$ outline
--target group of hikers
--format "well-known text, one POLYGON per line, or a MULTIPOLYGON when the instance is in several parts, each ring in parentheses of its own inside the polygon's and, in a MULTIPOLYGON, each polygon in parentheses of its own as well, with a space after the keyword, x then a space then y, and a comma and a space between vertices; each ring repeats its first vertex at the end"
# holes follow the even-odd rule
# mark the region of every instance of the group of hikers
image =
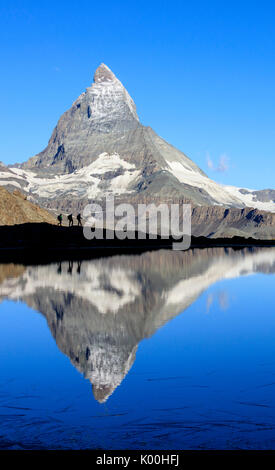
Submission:
MULTIPOLYGON (((73 274, 74 261, 69 261, 68 264, 67 273, 71 275, 73 274)), ((62 273, 62 271, 65 272, 64 269, 64 262, 63 265, 61 261, 60 260, 58 267, 57 272, 60 276, 62 273)), ((77 261, 76 273, 79 274, 81 274, 81 269, 82 261, 77 261)))
MULTIPOLYGON (((67 217, 69 223, 69 227, 73 226, 74 224, 73 215, 71 214, 70 213, 67 217)), ((57 217, 59 227, 60 226, 62 226, 63 219, 63 215, 61 214, 60 213, 57 217)), ((78 226, 82 226, 82 217, 80 213, 76 216, 78 222, 78 226)))

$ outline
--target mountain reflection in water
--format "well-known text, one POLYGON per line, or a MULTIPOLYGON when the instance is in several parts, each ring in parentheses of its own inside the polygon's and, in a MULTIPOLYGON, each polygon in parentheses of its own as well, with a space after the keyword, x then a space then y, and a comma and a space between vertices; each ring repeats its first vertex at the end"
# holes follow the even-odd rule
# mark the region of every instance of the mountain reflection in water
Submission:
MULTIPOLYGON (((196 249, 185 252, 162 251, 145 253, 141 255, 116 256, 88 261, 59 263, 39 266, 26 266, 7 264, 0 265, 0 299, 20 300, 44 315, 53 336, 60 350, 69 357, 73 365, 91 382, 94 396, 100 403, 105 402, 120 384, 134 363, 139 342, 153 335, 157 329, 190 306, 206 289, 219 280, 239 277, 256 273, 275 273, 275 249, 271 248, 262 249, 252 248, 236 250, 229 248, 217 248, 215 249, 196 249)), ((221 294, 220 303, 225 306, 227 301, 226 295, 221 294)), ((206 308, 209 309, 213 299, 209 295, 206 308)))

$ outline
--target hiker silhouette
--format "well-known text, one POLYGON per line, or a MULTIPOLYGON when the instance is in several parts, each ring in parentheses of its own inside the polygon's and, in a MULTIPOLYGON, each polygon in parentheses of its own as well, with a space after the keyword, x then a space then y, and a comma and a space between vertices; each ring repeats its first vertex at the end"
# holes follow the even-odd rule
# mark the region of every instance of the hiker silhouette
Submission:
POLYGON ((77 264, 77 273, 80 274, 81 274, 81 267, 82 261, 78 261, 77 264))
POLYGON ((82 218, 81 214, 78 214, 77 217, 78 222, 78 226, 82 226, 82 218))
POLYGON ((67 273, 71 275, 72 275, 73 265, 73 261, 69 261, 69 263, 67 273))
POLYGON ((60 260, 58 267, 57 272, 59 275, 62 274, 62 263, 60 260))
POLYGON ((69 223, 69 227, 72 226, 73 226, 74 222, 73 223, 73 218, 72 214, 70 214, 67 216, 69 223))
POLYGON ((59 214, 57 217, 59 227, 60 226, 62 225, 62 221, 63 217, 62 214, 59 214))

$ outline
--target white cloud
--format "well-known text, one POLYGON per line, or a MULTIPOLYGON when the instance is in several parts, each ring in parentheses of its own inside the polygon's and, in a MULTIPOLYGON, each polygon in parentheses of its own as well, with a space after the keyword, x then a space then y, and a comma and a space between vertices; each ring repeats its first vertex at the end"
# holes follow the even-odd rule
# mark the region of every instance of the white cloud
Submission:
POLYGON ((214 168, 214 164, 212 159, 211 158, 209 153, 207 151, 206 159, 207 157, 207 165, 209 169, 213 170, 214 168))
POLYGON ((210 170, 221 173, 224 173, 228 171, 229 169, 229 158, 225 153, 221 155, 220 154, 219 160, 217 165, 215 165, 208 151, 206 154, 207 166, 210 170))
POLYGON ((229 169, 229 159, 226 154, 222 154, 220 157, 218 166, 216 171, 221 172, 227 172, 229 169))

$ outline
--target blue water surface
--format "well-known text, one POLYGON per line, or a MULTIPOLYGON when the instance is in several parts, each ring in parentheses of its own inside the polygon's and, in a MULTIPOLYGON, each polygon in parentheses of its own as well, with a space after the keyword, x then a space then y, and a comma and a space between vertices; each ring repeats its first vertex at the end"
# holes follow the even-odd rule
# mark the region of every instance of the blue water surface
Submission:
POLYGON ((106 400, 100 402, 94 398, 91 382, 72 364, 70 357, 59 349, 45 315, 27 305, 24 299, 18 300, 3 299, 0 305, 0 343, 1 365, 0 394, 0 447, 8 449, 84 449, 88 448, 107 449, 275 449, 275 301, 274 297, 275 279, 273 273, 256 272, 243 276, 221 279, 211 284, 186 308, 139 342, 134 362, 120 384, 106 400))

